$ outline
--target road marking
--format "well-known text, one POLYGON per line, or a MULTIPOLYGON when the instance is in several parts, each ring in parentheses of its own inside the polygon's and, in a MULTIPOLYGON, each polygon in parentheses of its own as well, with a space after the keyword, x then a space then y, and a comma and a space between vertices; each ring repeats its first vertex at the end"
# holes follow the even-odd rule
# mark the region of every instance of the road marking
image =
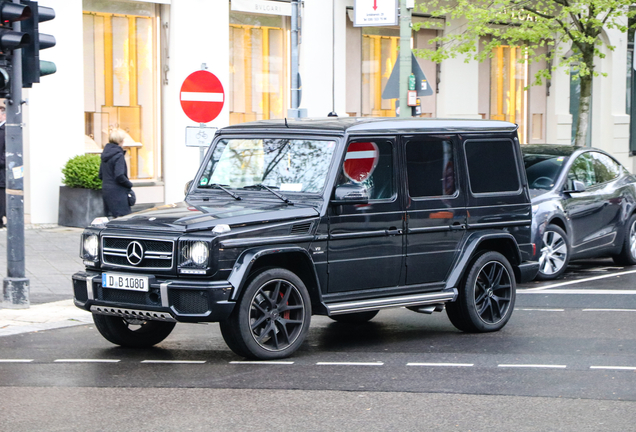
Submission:
POLYGON ((32 359, 0 359, 0 363, 27 363, 35 361, 32 359))
POLYGON ((385 364, 382 362, 317 362, 316 365, 320 365, 341 366, 381 366, 385 364))
POLYGON ((567 365, 556 365, 536 364, 499 364, 498 367, 507 368, 554 368, 563 369, 567 367, 567 365))
POLYGON ((590 289, 553 289, 555 290, 544 291, 522 290, 517 290, 517 294, 562 294, 605 295, 636 295, 636 290, 612 290, 590 289))
POLYGON ((597 280, 613 277, 636 273, 636 270, 631 270, 629 271, 619 272, 606 275, 597 276, 593 277, 576 280, 563 282, 536 288, 532 288, 517 290, 517 292, 523 291, 527 293, 533 291, 542 291, 569 285, 587 282, 597 280))
POLYGON ((531 308, 515 308, 515 310, 524 311, 532 311, 551 312, 563 312, 566 310, 564 309, 551 309, 531 308))
POLYGON ((118 359, 57 359, 53 362, 60 363, 116 363, 121 361, 118 359))
POLYGON ((470 367, 474 366, 474 364, 462 363, 407 363, 406 367, 407 366, 414 366, 435 367, 470 367))
POLYGON ((140 362, 142 363, 153 364, 202 364, 206 363, 206 361, 200 360, 144 360, 140 362))
POLYGON ((292 361, 231 361, 228 363, 233 364, 248 364, 267 365, 291 365, 295 363, 292 361))
POLYGON ((636 371, 636 367, 613 366, 612 366, 590 366, 590 369, 607 370, 630 370, 636 371))
POLYGON ((636 312, 636 309, 613 309, 605 308, 607 309, 599 308, 586 308, 588 309, 583 309, 583 311, 598 312, 636 312))

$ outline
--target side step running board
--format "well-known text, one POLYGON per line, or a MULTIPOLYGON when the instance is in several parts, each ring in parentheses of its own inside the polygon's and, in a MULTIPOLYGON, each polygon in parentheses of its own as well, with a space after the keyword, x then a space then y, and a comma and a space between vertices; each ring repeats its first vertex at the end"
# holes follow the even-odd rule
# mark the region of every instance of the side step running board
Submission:
POLYGON ((325 304, 329 316, 341 314, 360 312, 389 308, 417 306, 422 305, 443 303, 455 300, 458 293, 456 289, 451 289, 440 292, 390 297, 385 297, 376 299, 335 303, 325 304))

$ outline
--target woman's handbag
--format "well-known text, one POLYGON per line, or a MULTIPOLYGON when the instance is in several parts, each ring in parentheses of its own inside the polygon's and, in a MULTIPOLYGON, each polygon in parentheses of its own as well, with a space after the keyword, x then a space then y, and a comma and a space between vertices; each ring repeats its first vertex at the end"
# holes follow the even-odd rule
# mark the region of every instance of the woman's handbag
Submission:
POLYGON ((134 206, 136 202, 136 197, 135 193, 131 188, 127 193, 127 197, 129 206, 134 206))

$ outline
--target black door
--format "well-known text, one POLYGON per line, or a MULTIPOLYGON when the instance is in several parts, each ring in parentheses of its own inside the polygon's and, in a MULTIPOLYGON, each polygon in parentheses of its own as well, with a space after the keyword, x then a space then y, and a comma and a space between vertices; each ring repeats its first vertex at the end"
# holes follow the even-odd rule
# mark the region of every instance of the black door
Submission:
POLYGON ((404 267, 403 253, 404 213, 402 202, 399 198, 396 175, 396 168, 398 160, 395 139, 379 138, 364 138, 350 141, 337 185, 352 183, 366 186, 369 193, 369 203, 362 205, 331 205, 329 220, 329 240, 328 251, 329 293, 398 286, 404 267))
POLYGON ((466 219, 465 194, 458 185, 456 169, 457 137, 449 135, 441 136, 406 136, 404 140, 408 192, 407 211, 406 284, 417 284, 439 282, 445 280, 453 262, 458 253, 459 246, 466 233, 466 219))

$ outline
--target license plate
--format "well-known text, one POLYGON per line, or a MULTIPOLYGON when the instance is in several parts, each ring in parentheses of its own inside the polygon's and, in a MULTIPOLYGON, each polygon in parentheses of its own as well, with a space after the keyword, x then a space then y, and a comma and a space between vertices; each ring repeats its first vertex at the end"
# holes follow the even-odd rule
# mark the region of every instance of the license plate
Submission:
POLYGON ((102 287, 127 290, 147 292, 149 291, 149 286, 148 277, 113 273, 102 273, 102 287))

